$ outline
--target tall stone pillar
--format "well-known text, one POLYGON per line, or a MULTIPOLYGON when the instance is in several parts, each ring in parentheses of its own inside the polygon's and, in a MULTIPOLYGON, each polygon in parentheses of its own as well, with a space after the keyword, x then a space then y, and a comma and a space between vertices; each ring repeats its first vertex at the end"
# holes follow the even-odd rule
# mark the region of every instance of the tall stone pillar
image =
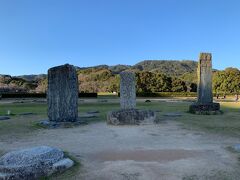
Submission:
POLYGON ((134 109, 136 106, 136 90, 135 75, 134 73, 125 71, 120 73, 120 100, 121 108, 124 109, 134 109))
POLYGON ((189 109, 189 110, 191 113, 202 114, 215 114, 219 112, 220 112, 220 104, 218 103, 213 103, 212 83, 212 57, 211 53, 200 53, 198 68, 197 72, 198 74, 198 98, 197 102, 191 105, 189 109))
POLYGON ((75 67, 71 65, 68 64, 60 66, 54 67, 48 70, 48 89, 47 93, 48 109, 48 116, 50 121, 63 122, 73 122, 77 121, 78 117, 78 78, 75 67))
POLYGON ((198 68, 198 103, 204 104, 213 102, 212 87, 212 55, 209 53, 200 53, 198 68))
POLYGON ((148 110, 144 110, 136 109, 136 84, 135 75, 133 72, 125 71, 120 73, 120 103, 121 109, 119 110, 109 112, 107 116, 107 123, 113 125, 136 125, 146 123, 152 123, 156 120, 156 115, 154 111, 148 110))

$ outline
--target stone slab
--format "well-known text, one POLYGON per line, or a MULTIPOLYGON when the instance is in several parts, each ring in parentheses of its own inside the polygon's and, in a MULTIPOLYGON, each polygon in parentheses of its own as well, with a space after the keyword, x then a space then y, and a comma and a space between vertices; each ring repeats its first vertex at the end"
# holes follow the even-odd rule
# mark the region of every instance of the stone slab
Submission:
POLYGON ((190 104, 189 111, 190 113, 201 114, 210 114, 212 115, 221 113, 220 108, 220 104, 218 103, 211 103, 205 104, 195 103, 191 105, 190 104))
POLYGON ((0 116, 0 121, 5 120, 9 120, 11 118, 8 116, 0 116))
POLYGON ((130 109, 121 109, 123 110, 112 111, 107 114, 107 123, 111 125, 137 125, 149 123, 154 123, 156 118, 156 114, 154 111, 148 110, 130 109))
POLYGON ((54 173, 61 172, 73 166, 73 161, 69 159, 64 157, 64 153, 59 149, 46 146, 38 146, 40 147, 29 148, 10 152, 6 154, 0 158, 0 179, 2 180, 15 179, 19 180, 32 179, 38 179, 42 177, 48 176, 54 173))
POLYGON ((175 112, 170 112, 172 113, 167 113, 162 116, 171 117, 181 117, 183 115, 181 113, 175 112))

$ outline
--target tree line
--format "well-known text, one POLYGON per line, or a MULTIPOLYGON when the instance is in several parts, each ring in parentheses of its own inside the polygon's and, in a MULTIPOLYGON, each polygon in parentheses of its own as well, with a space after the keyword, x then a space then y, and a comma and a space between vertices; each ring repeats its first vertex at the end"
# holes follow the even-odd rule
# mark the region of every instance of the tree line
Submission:
MULTIPOLYGON (((136 88, 138 93, 145 92, 197 92, 197 72, 186 72, 183 74, 178 76, 174 75, 167 75, 166 73, 162 73, 158 71, 142 71, 134 69, 129 69, 136 73, 136 88)), ((117 73, 109 69, 105 68, 89 68, 85 69, 77 70, 79 82, 79 86, 80 92, 119 92, 120 77, 119 73, 117 73)), ((220 94, 234 94, 240 92, 240 73, 239 69, 235 68, 228 68, 221 71, 213 71, 213 92, 220 94)), ((8 76, 0 76, 0 88, 11 88, 15 91, 16 89, 21 90, 28 92, 40 92, 42 93, 46 92, 47 86, 47 79, 46 77, 34 80, 35 81, 28 81, 24 79, 8 76)))

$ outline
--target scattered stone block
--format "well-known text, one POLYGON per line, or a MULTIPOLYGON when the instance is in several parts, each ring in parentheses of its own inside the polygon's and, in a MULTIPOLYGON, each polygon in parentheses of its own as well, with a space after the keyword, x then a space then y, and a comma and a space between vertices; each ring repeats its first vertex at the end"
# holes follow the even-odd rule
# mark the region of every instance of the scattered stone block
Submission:
POLYGON ((94 114, 90 114, 86 113, 88 114, 81 114, 80 113, 79 118, 93 118, 98 117, 94 114))
POLYGON ((240 153, 240 144, 236 144, 238 145, 233 146, 233 148, 235 151, 240 153))
POLYGON ((48 116, 50 121, 65 122, 72 122, 77 121, 78 115, 78 78, 75 67, 71 65, 67 64, 62 66, 54 67, 48 70, 48 90, 47 94, 48 108, 48 116))
POLYGON ((0 116, 0 121, 5 120, 9 120, 11 118, 8 116, 0 116))
POLYGON ((96 114, 101 113, 99 111, 95 110, 91 111, 86 112, 89 114, 96 114))
POLYGON ((73 166, 74 162, 68 158, 64 158, 64 153, 59 149, 46 146, 41 146, 37 147, 31 148, 10 152, 6 154, 0 158, 0 179, 6 180, 11 179, 25 180, 26 179, 38 179, 41 177, 45 177, 55 173, 61 172, 73 166))
POLYGON ((107 103, 109 101, 107 100, 100 100, 99 102, 103 103, 107 103))
POLYGON ((25 113, 20 113, 19 115, 25 116, 30 115, 35 115, 36 113, 27 112, 25 113))
POLYGON ((47 100, 32 100, 33 103, 47 103, 47 100))
POLYGON ((167 113, 162 116, 171 117, 181 117, 183 115, 181 113, 175 112, 170 112, 172 113, 167 113))

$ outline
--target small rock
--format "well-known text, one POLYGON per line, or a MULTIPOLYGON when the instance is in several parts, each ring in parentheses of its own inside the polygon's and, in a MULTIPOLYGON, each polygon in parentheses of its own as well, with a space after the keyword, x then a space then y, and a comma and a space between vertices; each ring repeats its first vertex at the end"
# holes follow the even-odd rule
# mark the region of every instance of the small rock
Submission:
POLYGON ((38 103, 46 103, 48 101, 44 100, 34 100, 31 102, 38 103))
POLYGON ((234 146, 233 149, 238 152, 240 153, 240 144, 238 144, 234 146))
POLYGON ((147 100, 144 102, 149 103, 151 102, 151 100, 147 100))
POLYGON ((0 116, 0 121, 3 120, 9 120, 11 118, 7 116, 0 116))
POLYGON ((35 113, 27 112, 25 113, 18 114, 21 115, 35 115, 35 113))
POLYGON ((51 128, 54 129, 61 126, 61 123, 47 120, 44 120, 39 123, 42 127, 43 126, 47 128, 51 128))
POLYGON ((98 102, 104 103, 108 102, 108 100, 101 100, 98 102))
POLYGON ((83 114, 78 116, 80 117, 78 118, 93 118, 98 117, 94 114, 83 114))
POLYGON ((46 120, 42 121, 41 120, 40 125, 46 126, 50 125, 50 121, 46 120))
POLYGON ((183 114, 176 112, 172 112, 174 113, 167 113, 162 116, 173 117, 181 117, 182 115, 183 114))
POLYGON ((100 112, 96 110, 97 111, 88 111, 87 114, 96 114, 100 112))
POLYGON ((24 101, 13 101, 15 102, 11 102, 14 103, 24 103, 24 101))

